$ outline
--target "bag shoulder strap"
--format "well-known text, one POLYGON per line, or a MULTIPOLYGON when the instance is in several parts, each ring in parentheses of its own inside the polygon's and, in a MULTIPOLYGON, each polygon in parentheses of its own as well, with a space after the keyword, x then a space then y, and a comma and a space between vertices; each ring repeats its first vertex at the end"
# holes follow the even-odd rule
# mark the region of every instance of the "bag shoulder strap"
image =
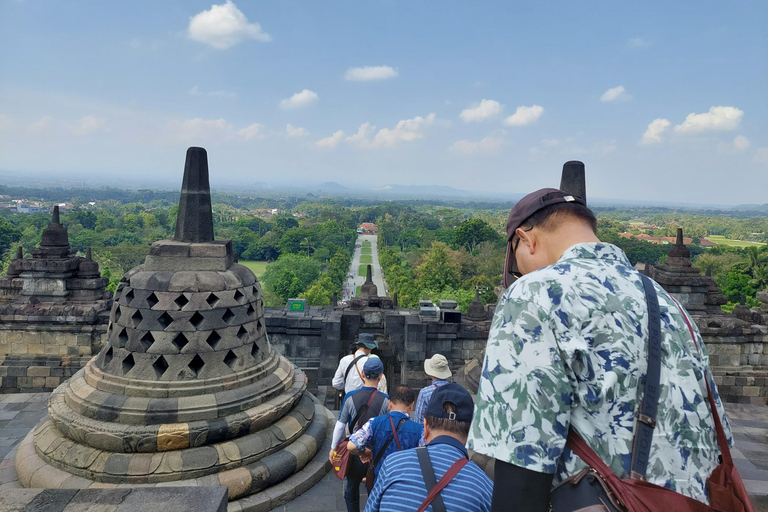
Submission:
MULTIPOLYGON (((355 367, 359 375, 360 375, 359 368, 358 370, 356 364, 361 358, 366 357, 364 353, 363 355, 358 356, 352 360, 350 364, 347 368, 345 373, 344 382, 346 384, 347 379, 350 372, 353 367, 355 367)), ((362 375, 361 378, 362 380, 362 375)))
MULTIPOLYGON (((437 483, 429 454, 426 447, 418 447, 416 451, 426 488, 427 492, 427 499, 429 499, 431 491, 436 487, 437 483)), ((444 503, 440 494, 439 493, 431 499, 432 503, 433 512, 447 512, 444 503)))
POLYGON ((399 441, 397 437, 397 432, 402 425, 408 418, 402 418, 396 428, 390 415, 390 421, 393 428, 393 434, 389 437, 376 456, 373 462, 373 467, 377 466, 393 439, 395 439, 398 447, 398 451, 402 450, 399 441))
MULTIPOLYGON (((433 508, 433 512, 445 512, 445 508, 440 495, 440 491, 447 486, 460 471, 469 461, 466 457, 461 457, 453 463, 440 480, 428 493, 425 499, 417 510, 417 512, 424 512, 429 505, 434 501, 433 508), (441 509, 437 508, 437 499, 440 498, 440 503, 441 509)), ((427 453, 426 457, 429 458, 428 452, 425 447, 424 452, 427 453)), ((434 482, 434 472, 432 472, 432 478, 434 482)))
POLYGON ((377 389, 374 389, 366 404, 363 406, 354 418, 350 425, 358 424, 357 427, 358 429, 362 427, 364 417, 368 410, 375 396, 377 395, 378 391, 377 389))
POLYGON ((649 334, 647 364, 643 397, 634 434, 630 471, 630 477, 635 479, 644 480, 646 474, 658 408, 661 361, 661 320, 657 294, 652 280, 648 277, 641 274, 647 305, 649 334))

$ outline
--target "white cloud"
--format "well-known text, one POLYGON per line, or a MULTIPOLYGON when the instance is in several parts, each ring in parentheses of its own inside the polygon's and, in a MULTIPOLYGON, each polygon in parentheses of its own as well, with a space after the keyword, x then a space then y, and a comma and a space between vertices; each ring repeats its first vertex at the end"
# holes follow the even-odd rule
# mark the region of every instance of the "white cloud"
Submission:
POLYGON ((77 124, 73 127, 73 132, 79 135, 83 135, 91 133, 95 131, 104 129, 105 125, 105 119, 100 119, 92 115, 83 117, 79 120, 77 124))
POLYGON ((207 92, 201 91, 195 84, 189 92, 189 95, 194 96, 220 97, 223 98, 236 98, 237 94, 236 93, 224 90, 216 90, 207 92))
POLYGON ((661 118, 657 118, 649 124, 640 142, 641 145, 647 145, 661 142, 661 135, 669 128, 671 124, 667 119, 661 118))
POLYGON ((186 120, 182 121, 176 120, 169 122, 166 127, 169 132, 175 137, 183 141, 205 138, 218 133, 228 134, 233 131, 232 126, 223 119, 205 120, 201 118, 186 120))
POLYGON ((242 41, 249 39, 265 42, 271 41, 271 36, 263 31, 259 23, 249 23, 246 17, 231 0, 227 0, 226 4, 214 5, 208 10, 203 11, 190 18, 188 34, 191 39, 206 43, 217 49, 223 50, 229 48, 242 41))
POLYGON ((504 119, 503 124, 507 126, 526 126, 536 121, 541 116, 544 111, 544 108, 538 105, 529 106, 519 106, 514 114, 504 119))
POLYGON ((345 80, 352 81, 371 81, 388 79, 393 78, 398 76, 398 71, 390 66, 366 66, 362 67, 350 68, 346 71, 345 80))
POLYGON ((745 136, 739 135, 735 137, 733 144, 735 149, 741 151, 745 150, 751 146, 750 142, 745 136))
POLYGON ((300 92, 293 95, 289 98, 282 100, 280 103, 281 108, 286 109, 294 109, 306 106, 318 100, 318 96, 315 92, 305 89, 300 92))
POLYGON ((502 106, 498 101, 483 99, 480 103, 476 103, 471 107, 466 109, 461 112, 459 117, 465 122, 481 122, 491 118, 499 114, 502 110, 502 106))
POLYGON ((623 86, 620 85, 609 89, 600 97, 600 101, 605 102, 624 101, 630 98, 623 86))
POLYGON ((315 143, 316 147, 323 148, 334 148, 344 139, 345 135, 343 131, 339 130, 334 133, 329 137, 319 140, 315 143))
POLYGON ((435 114, 432 113, 425 117, 417 116, 411 119, 403 120, 399 121, 393 129, 383 128, 373 135, 376 129, 369 123, 363 123, 355 135, 347 137, 346 141, 354 144, 363 149, 386 148, 395 148, 404 142, 410 142, 424 137, 423 129, 433 124, 435 120, 435 114))
POLYGON ((479 141, 475 142, 467 140, 458 140, 449 148, 455 151, 466 155, 478 153, 491 154, 499 153, 503 146, 504 142, 502 139, 491 136, 487 136, 479 141))
POLYGON ((736 107, 726 106, 712 106, 707 113, 698 114, 692 113, 688 115, 682 124, 675 126, 675 132, 686 134, 694 134, 706 131, 728 131, 735 130, 739 125, 744 112, 736 107))
POLYGON ((628 39, 627 45, 628 47, 633 48, 641 48, 649 46, 649 42, 646 40, 642 38, 638 37, 639 38, 633 38, 629 40, 628 39))
POLYGON ((258 123, 254 123, 241 129, 236 133, 240 136, 246 141, 256 136, 261 134, 263 127, 264 126, 258 123))
POLYGON ((286 129, 287 136, 292 138, 305 136, 309 134, 303 127, 295 127, 291 124, 287 124, 286 129))
POLYGON ((44 116, 37 121, 33 123, 27 128, 27 132, 32 133, 41 133, 47 130, 51 125, 53 121, 53 116, 44 116))

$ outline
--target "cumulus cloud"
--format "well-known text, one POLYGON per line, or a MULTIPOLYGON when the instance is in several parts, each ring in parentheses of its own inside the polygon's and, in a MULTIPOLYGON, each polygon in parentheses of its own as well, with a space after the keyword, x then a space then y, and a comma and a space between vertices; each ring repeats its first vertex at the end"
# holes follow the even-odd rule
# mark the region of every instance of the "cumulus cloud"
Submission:
POLYGON ((231 47, 245 40, 250 39, 265 42, 271 41, 271 36, 263 31, 259 23, 250 23, 245 16, 231 0, 227 0, 225 4, 211 6, 210 10, 205 10, 190 18, 188 34, 191 39, 206 43, 217 49, 223 50, 231 47))
POLYGON ((630 48, 641 48, 649 46, 649 42, 646 40, 642 38, 638 37, 639 38, 633 38, 627 41, 627 46, 630 48))
POLYGON ((287 136, 293 138, 297 137, 301 137, 310 134, 302 127, 295 127, 291 124, 287 124, 286 129, 287 136))
POLYGON ((105 119, 100 119, 92 115, 81 118, 73 128, 73 133, 80 135, 85 135, 105 128, 105 119))
POLYGON ((748 149, 750 146, 750 142, 745 136, 739 135, 734 138, 733 144, 735 149, 741 151, 748 149))
POLYGON ((217 97, 224 98, 236 98, 237 94, 236 93, 224 90, 218 90, 210 91, 206 92, 202 91, 196 85, 191 88, 188 95, 193 96, 217 97))
POLYGON ((433 124, 435 120, 435 114, 432 113, 425 117, 417 116, 413 118, 399 121, 393 129, 383 128, 377 132, 375 127, 368 123, 361 125, 357 133, 353 136, 347 137, 346 141, 351 143, 362 149, 389 148, 395 148, 404 142, 410 142, 424 137, 423 129, 433 124))
POLYGON ((669 128, 671 124, 667 119, 661 118, 657 118, 649 124, 640 142, 641 145, 647 145, 661 142, 661 135, 669 128))
POLYGON ((53 121, 53 117, 48 115, 43 117, 37 121, 29 125, 27 129, 27 133, 41 133, 47 130, 51 125, 53 121))
POLYGON ((529 106, 523 106, 517 107, 516 112, 512 115, 504 119, 503 124, 507 126, 525 126, 533 123, 541 116, 544 111, 544 108, 538 105, 529 106))
POLYGON ((181 140, 185 141, 209 137, 215 134, 227 134, 233 131, 232 126, 223 119, 207 120, 200 118, 196 118, 182 121, 175 120, 168 123, 166 127, 169 132, 175 137, 181 140))
POLYGON ((346 71, 345 80, 352 81, 371 81, 388 79, 393 78, 398 76, 398 71, 390 66, 366 66, 362 67, 350 68, 346 71))
POLYGON ((502 106, 498 101, 484 99, 479 103, 473 104, 473 106, 462 111, 459 117, 465 122, 481 122, 496 116, 502 111, 502 106))
POLYGON ((281 108, 286 109, 293 109, 306 106, 318 100, 318 96, 315 92, 305 89, 300 92, 294 94, 289 98, 282 100, 280 103, 281 108))
POLYGON ((339 130, 334 133, 329 137, 322 139, 318 140, 315 144, 316 147, 323 148, 334 148, 344 139, 345 135, 343 131, 339 130))
POLYGON ((736 129, 739 125, 744 113, 743 111, 735 107, 727 106, 712 106, 707 113, 700 114, 692 113, 688 115, 682 124, 675 126, 675 132, 685 134, 694 134, 709 131, 731 131, 736 129))
POLYGON ((243 140, 248 140, 261 134, 263 130, 263 125, 258 123, 254 123, 237 131, 239 136, 243 138, 243 140))
POLYGON ((620 85, 609 89, 600 97, 600 101, 605 102, 623 101, 629 99, 630 97, 623 86, 620 85))
POLYGON ((478 141, 458 140, 449 148, 456 152, 469 155, 478 153, 487 154, 492 154, 499 153, 503 147, 504 141, 500 138, 488 136, 478 141))

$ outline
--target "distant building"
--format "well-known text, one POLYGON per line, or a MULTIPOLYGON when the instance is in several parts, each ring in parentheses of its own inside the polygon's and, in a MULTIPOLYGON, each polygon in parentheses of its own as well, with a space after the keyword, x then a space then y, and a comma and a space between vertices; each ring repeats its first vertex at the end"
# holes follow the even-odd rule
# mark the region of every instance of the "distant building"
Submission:
MULTIPOLYGON (((677 239, 674 237, 654 237, 644 233, 636 235, 625 232, 619 234, 620 237, 629 239, 633 238, 659 244, 675 244, 677 239)), ((709 247, 716 246, 717 244, 705 238, 701 238, 698 245, 702 247, 709 247)), ((685 245, 689 245, 693 243, 693 238, 684 237, 683 242, 685 245)))
POLYGON ((356 231, 360 234, 370 234, 374 235, 376 234, 378 229, 376 225, 373 223, 362 223, 356 231))

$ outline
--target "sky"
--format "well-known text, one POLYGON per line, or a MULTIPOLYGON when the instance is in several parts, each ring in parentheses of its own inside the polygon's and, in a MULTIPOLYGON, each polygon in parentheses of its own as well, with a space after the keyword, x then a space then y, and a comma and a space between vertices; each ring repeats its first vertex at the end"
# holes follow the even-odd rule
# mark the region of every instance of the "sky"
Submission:
POLYGON ((768 3, 763 0, 631 1, 333 1, 306 0, 114 2, 86 1, 0 0, 0 171, 16 177, 45 175, 55 182, 75 177, 110 183, 180 183, 186 147, 201 146, 208 150, 212 186, 251 186, 257 182, 313 185, 332 180, 347 187, 378 188, 388 185, 443 185, 474 192, 517 194, 559 184, 560 169, 567 160, 582 160, 586 166, 588 195, 594 198, 717 204, 768 203, 768 3))

